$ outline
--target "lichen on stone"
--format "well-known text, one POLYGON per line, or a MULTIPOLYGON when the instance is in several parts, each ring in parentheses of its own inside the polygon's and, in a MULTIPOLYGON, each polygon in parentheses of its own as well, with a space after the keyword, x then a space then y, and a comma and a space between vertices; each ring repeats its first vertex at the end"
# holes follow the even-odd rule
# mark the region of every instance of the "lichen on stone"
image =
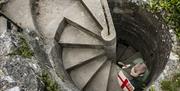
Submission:
POLYGON ((29 45, 28 35, 26 35, 22 32, 18 32, 14 30, 10 30, 5 32, 0 35, 0 91, 9 91, 13 90, 18 91, 41 91, 41 85, 39 85, 39 81, 37 79, 37 74, 39 74, 41 69, 39 65, 38 66, 38 61, 34 55, 33 57, 33 53, 30 43, 29 45))
POLYGON ((20 37, 18 41, 18 45, 20 45, 12 51, 14 52, 7 54, 11 56, 14 55, 19 55, 26 58, 31 58, 34 54, 30 47, 29 46, 25 38, 21 36, 18 37, 20 37))

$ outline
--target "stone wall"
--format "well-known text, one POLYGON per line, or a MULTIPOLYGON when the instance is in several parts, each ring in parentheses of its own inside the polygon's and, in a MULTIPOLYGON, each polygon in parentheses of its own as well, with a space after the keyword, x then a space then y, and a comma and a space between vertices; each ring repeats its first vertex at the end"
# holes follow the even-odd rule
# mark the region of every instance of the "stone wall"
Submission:
POLYGON ((153 15, 154 14, 149 13, 138 6, 136 4, 128 2, 124 0, 109 0, 109 6, 111 10, 112 16, 116 30, 118 43, 119 42, 124 42, 132 46, 137 50, 141 52, 147 65, 149 70, 150 70, 150 74, 147 80, 147 84, 151 83, 154 80, 158 77, 163 70, 168 60, 171 49, 171 44, 172 42, 170 34, 167 27, 166 26, 160 18, 158 20, 157 16, 153 15), (121 1, 122 2, 117 2, 117 1, 121 1))

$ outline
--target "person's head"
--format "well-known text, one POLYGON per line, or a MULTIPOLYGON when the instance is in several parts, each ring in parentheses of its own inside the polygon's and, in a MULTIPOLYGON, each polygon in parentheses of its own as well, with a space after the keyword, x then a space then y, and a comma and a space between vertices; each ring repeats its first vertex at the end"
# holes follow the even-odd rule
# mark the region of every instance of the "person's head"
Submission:
POLYGON ((131 73, 130 72, 131 76, 136 77, 140 76, 142 74, 146 71, 147 67, 146 64, 142 63, 138 63, 140 64, 136 64, 133 68, 132 66, 131 73))

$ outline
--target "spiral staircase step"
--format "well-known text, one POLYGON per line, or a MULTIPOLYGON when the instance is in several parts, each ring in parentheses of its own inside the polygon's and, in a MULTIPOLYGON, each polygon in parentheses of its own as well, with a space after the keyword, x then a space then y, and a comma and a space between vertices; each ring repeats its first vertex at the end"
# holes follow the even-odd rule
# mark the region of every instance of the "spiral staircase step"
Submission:
POLYGON ((108 82, 110 71, 111 66, 111 62, 112 61, 108 60, 106 62, 99 70, 94 76, 84 89, 84 91, 107 91, 108 82))
POLYGON ((129 46, 125 51, 123 55, 122 55, 120 59, 122 62, 129 58, 130 57, 134 54, 136 53, 136 51, 133 47, 129 46))
POLYGON ((65 69, 68 69, 74 66, 75 65, 79 64, 85 61, 93 59, 100 56, 104 55, 104 50, 100 49, 84 48, 63 48, 63 52, 62 57, 63 55, 63 61, 65 69))
POLYGON ((110 74, 109 81, 108 80, 108 85, 107 89, 109 89, 106 91, 122 91, 122 89, 121 89, 117 79, 117 76, 120 69, 116 64, 112 63, 110 74))
POLYGON ((99 40, 98 39, 93 37, 88 34, 83 32, 80 30, 69 24, 65 27, 65 28, 63 32, 62 33, 62 37, 61 35, 59 43, 64 44, 75 44, 84 45, 82 44, 87 45, 92 45, 103 46, 103 42, 99 40))
POLYGON ((66 9, 64 13, 64 17, 68 20, 69 20, 69 22, 73 25, 77 27, 83 28, 87 32, 89 33, 90 32, 97 36, 101 37, 101 33, 102 29, 93 18, 86 8, 83 6, 81 2, 77 2, 75 3, 71 6, 66 9))
POLYGON ((93 60, 92 60, 89 62, 83 65, 73 69, 74 70, 70 71, 70 75, 73 81, 79 89, 83 89, 84 87, 93 76, 103 64, 107 59, 107 57, 106 56, 102 56, 102 57, 97 58, 93 60))

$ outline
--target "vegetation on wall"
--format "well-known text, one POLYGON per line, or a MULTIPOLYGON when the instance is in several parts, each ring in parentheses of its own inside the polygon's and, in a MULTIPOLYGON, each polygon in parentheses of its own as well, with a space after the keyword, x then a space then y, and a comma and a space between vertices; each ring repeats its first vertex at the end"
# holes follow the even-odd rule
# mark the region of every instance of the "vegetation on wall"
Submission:
POLYGON ((150 12, 155 13, 159 13, 165 21, 170 27, 170 28, 174 29, 178 38, 180 39, 180 0, 149 0, 149 2, 146 6, 146 7, 150 12))
POLYGON ((61 91, 59 90, 58 89, 58 85, 51 77, 46 71, 43 71, 42 75, 40 76, 40 80, 43 82, 44 86, 44 90, 42 91, 61 91))
POLYGON ((20 37, 18 41, 18 47, 13 50, 13 52, 8 54, 9 55, 19 55, 26 58, 31 58, 34 54, 32 50, 30 48, 27 42, 24 37, 20 36, 18 37, 20 37))
POLYGON ((180 87, 180 73, 176 74, 172 77, 172 78, 167 80, 163 80, 161 83, 161 87, 163 91, 179 91, 180 87))

